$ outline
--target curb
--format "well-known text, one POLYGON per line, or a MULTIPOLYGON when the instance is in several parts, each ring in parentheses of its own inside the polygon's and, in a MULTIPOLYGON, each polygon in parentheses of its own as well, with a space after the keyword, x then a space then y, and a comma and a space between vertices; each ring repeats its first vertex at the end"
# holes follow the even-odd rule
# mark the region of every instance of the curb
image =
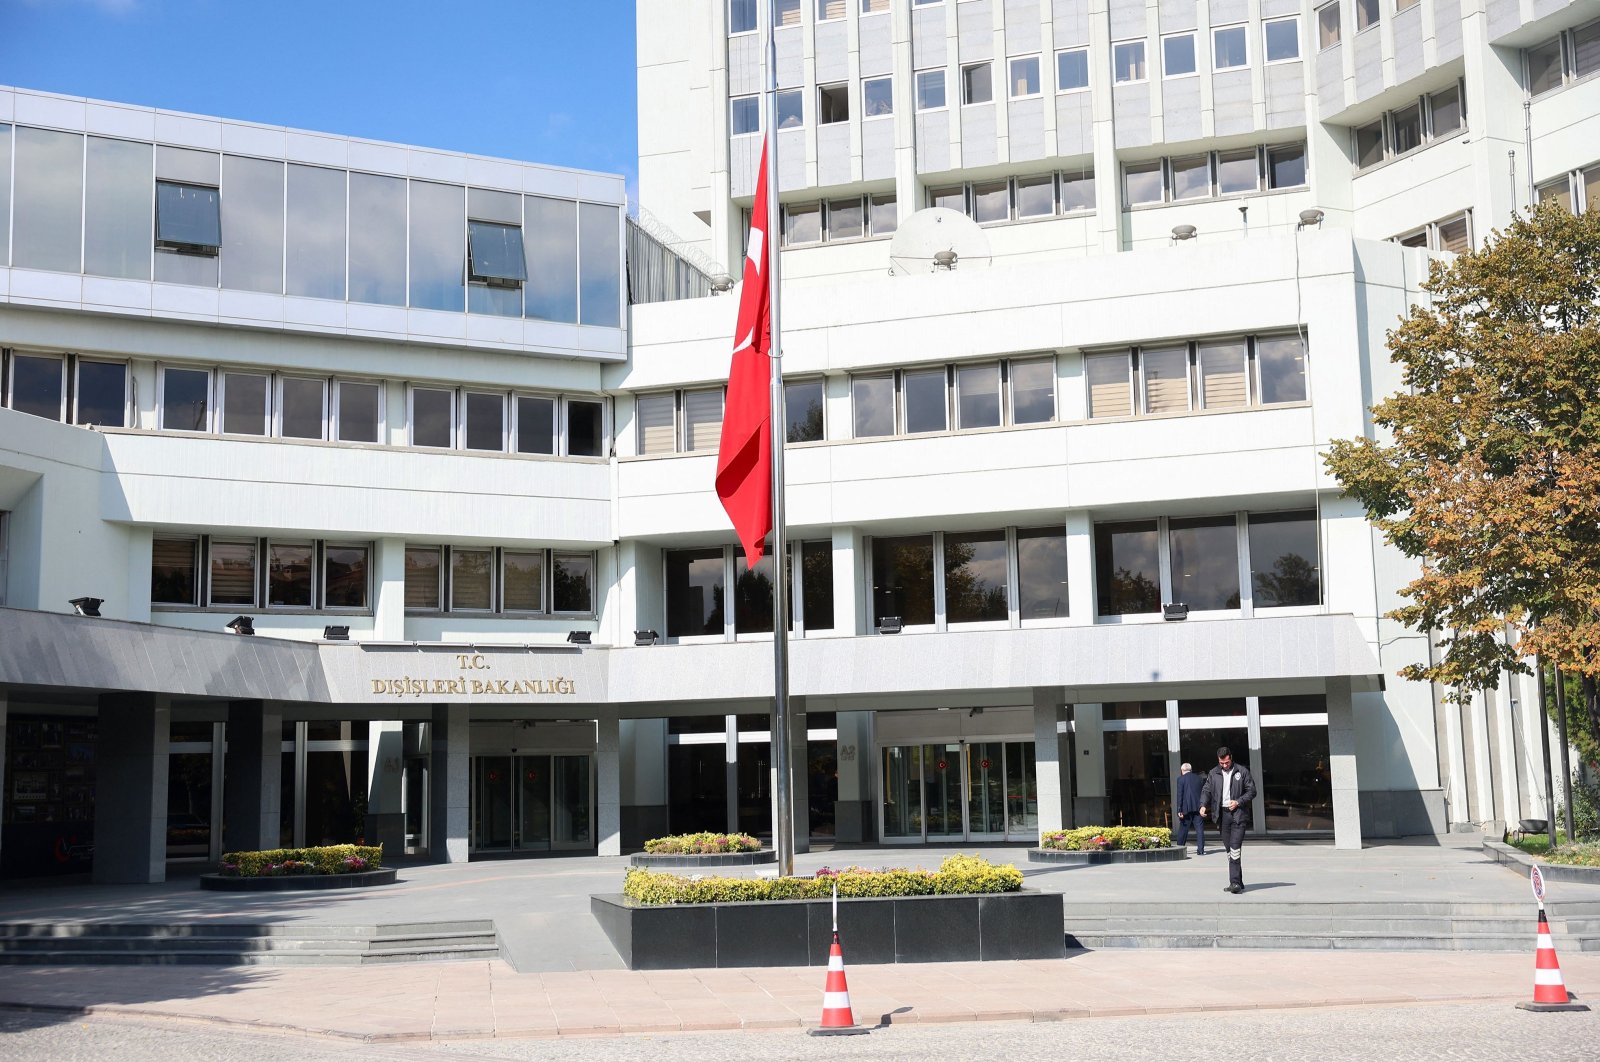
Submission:
POLYGON ((1108 850, 1075 850, 1032 848, 1027 851, 1027 858, 1030 863, 1053 863, 1075 865, 1129 864, 1176 861, 1187 859, 1187 848, 1174 846, 1152 849, 1108 850))
POLYGON ((1588 884, 1600 884, 1600 868, 1560 864, 1538 861, 1520 850, 1506 843, 1485 838, 1482 845, 1485 854, 1491 859, 1528 878, 1532 867, 1538 865, 1546 881, 1588 884))

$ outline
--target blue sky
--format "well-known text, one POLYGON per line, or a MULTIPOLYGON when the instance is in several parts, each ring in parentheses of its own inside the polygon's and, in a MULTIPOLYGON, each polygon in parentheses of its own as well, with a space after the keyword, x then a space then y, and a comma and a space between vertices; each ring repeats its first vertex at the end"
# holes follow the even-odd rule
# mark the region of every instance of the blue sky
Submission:
POLYGON ((484 0, 0 0, 0 83, 87 97, 628 175, 630 197, 636 188, 634 0, 484 0))

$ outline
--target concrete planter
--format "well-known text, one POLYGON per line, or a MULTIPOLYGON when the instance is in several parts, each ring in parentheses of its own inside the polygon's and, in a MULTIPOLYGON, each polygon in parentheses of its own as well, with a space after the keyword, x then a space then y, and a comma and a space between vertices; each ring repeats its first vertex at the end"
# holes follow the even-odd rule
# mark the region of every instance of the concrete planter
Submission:
MULTIPOLYGON (((592 895, 590 909, 629 969, 672 969, 826 965, 831 939, 831 900, 806 900, 674 905, 639 905, 619 894, 592 895)), ((1065 950, 1063 896, 1026 889, 1016 893, 839 900, 839 929, 848 964, 1062 958, 1065 950)))
POLYGON ((1152 849, 1103 851, 1099 850, 1068 850, 1033 848, 1028 851, 1028 862, 1080 865, 1089 865, 1178 861, 1187 858, 1187 849, 1174 846, 1152 849))
POLYGON ((724 867, 738 867, 777 863, 776 850, 764 849, 759 851, 749 852, 693 854, 662 854, 636 853, 630 857, 630 866, 674 870, 712 869, 724 867))
POLYGON ((351 873, 294 875, 267 877, 243 877, 213 873, 202 874, 199 879, 201 889, 243 892, 348 889, 365 888, 393 884, 397 881, 397 869, 381 868, 351 873))
POLYGON ((1502 842, 1485 839, 1483 847, 1486 856, 1515 870, 1524 876, 1529 876, 1531 867, 1537 863, 1545 880, 1552 882, 1567 882, 1600 885, 1600 868, 1559 864, 1537 861, 1522 851, 1502 842))

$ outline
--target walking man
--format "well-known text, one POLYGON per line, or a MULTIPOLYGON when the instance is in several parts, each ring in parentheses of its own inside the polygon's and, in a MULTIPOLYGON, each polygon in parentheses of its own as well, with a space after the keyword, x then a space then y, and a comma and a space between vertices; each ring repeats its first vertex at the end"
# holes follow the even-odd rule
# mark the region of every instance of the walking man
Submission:
POLYGON ((1203 778, 1192 771, 1190 763, 1182 763, 1177 788, 1177 823, 1175 845, 1184 849, 1191 825, 1196 831, 1196 856, 1205 855, 1205 820, 1200 815, 1203 778))
POLYGON ((1257 788, 1247 767, 1234 764, 1229 747, 1223 746, 1217 749, 1218 765, 1209 772, 1203 787, 1201 798, 1200 816, 1211 818, 1219 827, 1228 856, 1229 884, 1223 891, 1235 894, 1244 892, 1242 876, 1242 842, 1251 817, 1251 809, 1257 788))

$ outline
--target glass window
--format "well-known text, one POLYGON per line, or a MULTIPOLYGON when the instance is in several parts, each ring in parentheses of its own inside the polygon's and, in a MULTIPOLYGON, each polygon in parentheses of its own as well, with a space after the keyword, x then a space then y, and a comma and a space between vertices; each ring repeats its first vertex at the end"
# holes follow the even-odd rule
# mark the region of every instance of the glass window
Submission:
POLYGON ((856 239, 863 235, 865 222, 862 199, 858 197, 829 201, 827 210, 828 239, 856 239))
POLYGON ((524 234, 529 282, 525 286, 525 315, 530 318, 566 323, 576 323, 578 319, 577 275, 578 269, 577 204, 572 201, 527 195, 524 199, 524 234))
POLYGON ((876 538, 872 542, 873 626, 878 626, 885 617, 899 617, 905 626, 934 624, 933 540, 931 534, 904 537, 876 538))
POLYGON ((555 398, 535 396, 517 396, 515 400, 516 434, 516 452, 527 454, 555 454, 555 398))
POLYGON ((898 216, 896 196, 892 195, 872 195, 869 200, 869 215, 871 235, 880 236, 896 233, 898 216))
POLYGON ((819 378, 784 383, 785 401, 786 440, 790 443, 817 441, 824 439, 824 382, 819 378))
POLYGON ((1186 412, 1190 409, 1188 374, 1188 346, 1178 347, 1142 350, 1140 356, 1143 384, 1143 412, 1149 414, 1186 412))
POLYGON ((152 543, 151 600, 153 604, 170 604, 192 606, 196 604, 198 550, 198 542, 193 539, 173 539, 155 538, 152 543))
POLYGON ((1341 38, 1340 4, 1336 1, 1315 9, 1318 27, 1319 51, 1340 43, 1341 38))
POLYGON ((1399 237, 1397 242, 1403 247, 1414 248, 1429 248, 1429 233, 1426 227, 1412 233, 1406 234, 1399 237))
POLYGON ((935 369, 907 371, 903 374, 905 413, 905 429, 908 434, 943 431, 947 429, 946 369, 940 367, 935 369))
POLYGON ((13 410, 56 421, 63 421, 65 411, 65 359, 57 356, 42 356, 13 354, 11 358, 11 373, 9 404, 13 410))
POLYGON ((730 135, 741 135, 760 132, 760 101, 757 95, 730 97, 730 135))
POLYGON ((1086 380, 1089 394, 1089 414, 1091 418, 1124 417, 1133 413, 1129 354, 1123 353, 1088 355, 1084 358, 1086 380))
POLYGON ((1273 337, 1261 337, 1256 340, 1256 351, 1260 381, 1260 401, 1267 404, 1305 401, 1307 396, 1305 352, 1298 335, 1273 337))
POLYGON ((465 215, 465 193, 462 187, 414 180, 410 183, 410 234, 409 251, 410 273, 410 305, 414 308, 460 312, 465 309, 463 246, 465 215))
POLYGON ((1035 177, 1017 178, 1015 182, 1016 198, 1016 213, 1018 218, 1044 217, 1053 215, 1055 210, 1054 195, 1054 175, 1044 175, 1035 177))
POLYGON ((728 0, 728 30, 730 34, 750 32, 755 30, 757 26, 757 5, 756 0, 728 0))
POLYGON ((1095 203, 1094 176, 1092 170, 1065 172, 1060 173, 1060 199, 1062 213, 1068 213, 1094 209, 1095 203))
POLYGON ((802 612, 804 626, 807 632, 829 630, 834 628, 832 543, 826 540, 802 542, 803 603, 802 612))
POLYGON ((734 549, 735 591, 734 629, 737 634, 772 634, 775 608, 773 583, 774 571, 774 558, 770 552, 765 553, 753 569, 748 565, 747 554, 741 549, 734 549))
POLYGON ((1261 732, 1263 768, 1259 787, 1264 805, 1267 829, 1272 832, 1298 830, 1328 830, 1333 828, 1331 775, 1329 769, 1329 731, 1325 725, 1264 727, 1261 732))
POLYGON ((1572 200, 1569 176, 1564 176, 1556 180, 1548 182, 1537 189, 1538 201, 1541 204, 1553 202, 1562 208, 1570 212, 1572 208, 1572 200))
POLYGON ((466 392, 463 397, 464 422, 466 449, 497 452, 505 450, 505 396, 497 393, 466 392))
POLYGON ((1160 595, 1157 524, 1153 521, 1096 524, 1094 529, 1097 601, 1098 613, 1103 616, 1158 612, 1160 605, 1160 595))
POLYGON ((293 296, 340 300, 345 296, 346 223, 346 173, 340 170, 291 164, 287 170, 286 215, 286 293, 293 296))
POLYGON ((1067 578, 1067 550, 1065 533, 1061 527, 1019 528, 1016 532, 1019 591, 1019 615, 1022 620, 1066 617, 1069 613, 1067 578))
POLYGON ((167 367, 161 373, 161 409, 160 426, 166 430, 203 432, 210 430, 209 419, 210 371, 167 367))
POLYGON ((580 324, 615 328, 620 327, 621 301, 620 272, 621 268, 620 213, 618 207, 585 203, 579 205, 580 271, 580 324))
POLYGON ((668 454, 676 452, 675 394, 667 393, 639 396, 636 401, 637 444, 640 453, 645 455, 668 454))
POLYGON ((227 434, 262 436, 268 435, 268 421, 269 377, 264 373, 222 372, 222 431, 227 434))
POLYGON ((156 220, 156 243, 158 248, 199 255, 215 255, 221 245, 220 194, 217 188, 161 181, 157 183, 156 220))
POLYGON ((589 614, 594 611, 593 594, 594 558, 592 554, 576 553, 552 553, 552 590, 553 610, 558 613, 589 614))
POLYGON ((785 244, 794 245, 821 242, 821 214, 820 203, 809 202, 801 204, 790 204, 783 207, 783 234, 785 244))
POLYGON ((1239 408, 1249 404, 1247 342, 1243 339, 1205 342, 1198 344, 1201 400, 1205 409, 1239 408))
MULTIPOLYGON (((0 204, 9 204, 11 200, 12 142, 12 126, 0 124, 0 204)), ((10 232, 10 209, 0 209, 0 267, 9 264, 10 232)))
POLYGON ((774 0, 774 14, 777 27, 799 26, 800 22, 800 0, 774 0))
POLYGON ((1236 518, 1229 516, 1173 519, 1169 521, 1169 560, 1173 601, 1186 604, 1193 611, 1206 611, 1236 609, 1240 606, 1237 529, 1236 518))
POLYGON ((82 247, 84 143, 83 135, 16 126, 15 131, 15 171, 12 208, 12 264, 18 267, 73 273, 80 272, 82 247))
POLYGON ((1415 103, 1407 107, 1392 112, 1391 123, 1394 154, 1402 154, 1421 145, 1422 139, 1421 110, 1420 103, 1415 103))
POLYGON ((279 433, 282 437, 319 440, 326 437, 324 427, 326 421, 327 381, 319 379, 287 377, 280 382, 279 433))
POLYGON ((842 84, 824 85, 818 87, 817 124, 822 125, 849 121, 849 98, 847 85, 842 84))
POLYGON ((256 542, 214 542, 210 544, 210 582, 209 604, 214 605, 233 605, 254 606, 256 602, 256 576, 255 572, 256 542))
MULTIPOLYGON (((803 92, 799 89, 780 90, 777 94, 777 115, 778 129, 801 128, 804 122, 803 92)), ((760 126, 757 119, 757 129, 748 131, 758 131, 760 126)))
POLYGON ((1459 86, 1453 86, 1429 96, 1429 106, 1431 125, 1431 134, 1435 137, 1442 137, 1452 134, 1462 127, 1461 95, 1459 86))
POLYGON ((1117 43, 1113 44, 1113 62, 1114 80, 1118 83, 1126 83, 1146 80, 1145 51, 1145 42, 1140 40, 1117 43))
POLYGON ((998 426, 1001 422, 999 364, 992 364, 958 366, 956 370, 957 404, 957 426, 962 429, 998 426))
POLYGON ((1305 144, 1299 144, 1271 147, 1267 151, 1269 186, 1274 189, 1305 186, 1306 180, 1306 167, 1305 144))
POLYGON ((528 612, 543 612, 543 551, 521 551, 505 550, 503 554, 502 607, 505 611, 528 612))
POLYGON ((312 590, 314 566, 314 547, 310 544, 293 544, 271 543, 267 549, 268 567, 268 607, 288 607, 309 608, 313 605, 312 590))
POLYGON ((283 291, 284 227, 284 163, 229 155, 223 157, 223 186, 228 190, 220 206, 220 220, 223 236, 223 250, 220 263, 222 287, 277 294, 283 291))
POLYGON ((1085 47, 1059 51, 1056 56, 1057 62, 1057 90, 1063 92, 1089 88, 1088 65, 1088 51, 1085 47))
POLYGON ((1041 86, 1040 62, 1038 56, 1029 56, 1010 59, 1010 95, 1014 98, 1041 94, 1041 86))
POLYGON ((1040 423, 1052 421, 1055 415, 1055 365, 1052 357, 1011 361, 1009 366, 1012 424, 1040 423))
POLYGON ((993 98, 993 71, 992 64, 986 62, 962 67, 961 72, 963 91, 963 103, 969 105, 989 103, 993 98))
POLYGON ((1008 552, 1004 530, 944 534, 944 576, 946 619, 948 623, 1005 621, 1009 614, 1008 552))
POLYGON ((1587 210, 1600 210, 1600 165, 1584 171, 1581 176, 1587 210))
POLYGON ((1237 151, 1216 153, 1217 192, 1223 195, 1256 192, 1259 188, 1258 156, 1255 148, 1237 151))
POLYGON ((435 611, 440 608, 440 594, 442 569, 441 560, 441 550, 437 547, 409 547, 405 548, 405 609, 435 611))
POLYGON ((1213 30, 1214 56, 1214 69, 1219 70, 1243 67, 1249 64, 1246 26, 1240 25, 1220 28, 1213 30))
POLYGON ((891 0, 861 0, 861 10, 862 14, 871 13, 887 12, 890 10, 891 0))
MULTIPOLYGON (((604 456, 603 408, 599 401, 567 399, 565 404, 567 421, 567 452, 568 456, 597 457, 604 456)), ((581 611, 591 611, 587 608, 581 611)))
POLYGON ((467 549, 453 546, 450 552, 450 607, 452 611, 490 611, 493 606, 493 551, 486 549, 467 549))
POLYGON ((846 0, 816 0, 816 17, 818 21, 823 21, 841 18, 845 17, 847 10, 846 0))
POLYGON ((719 387, 712 389, 684 392, 684 441, 686 451, 718 451, 723 420, 723 389, 719 387))
POLYGON ((139 280, 151 279, 152 184, 152 145, 90 136, 87 142, 84 243, 84 272, 96 275, 139 280))
POLYGON ((972 215, 975 220, 982 223, 1009 221, 1010 213, 1009 190, 1008 182, 1003 181, 976 183, 972 185, 972 215))
POLYGON ((929 206, 951 209, 962 213, 966 213, 965 185, 957 185, 940 188, 929 189, 929 206))
POLYGON ((1210 162, 1209 155, 1169 159, 1171 188, 1170 199, 1174 201, 1207 197, 1211 195, 1210 162))
POLYGON ((1298 16, 1263 22, 1263 32, 1265 61, 1269 63, 1296 59, 1299 57, 1298 16))
POLYGON ((411 391, 411 445, 447 448, 454 445, 454 392, 443 389, 413 387, 411 391))
POLYGON ((340 441, 375 443, 379 441, 379 430, 381 419, 381 397, 380 384, 339 381, 336 386, 337 404, 337 437, 340 441))
POLYGON ((1526 50, 1528 91, 1531 96, 1536 96, 1561 86, 1563 77, 1561 40, 1559 37, 1526 50))
POLYGON ((1582 78, 1600 69, 1600 21, 1596 21, 1572 31, 1572 50, 1575 77, 1582 78))
POLYGON ((78 359, 77 366, 74 424, 106 427, 126 427, 128 369, 126 364, 78 359))
POLYGON ((892 79, 887 77, 863 80, 863 115, 868 118, 893 114, 893 103, 892 79))
POLYGON ((945 72, 943 68, 918 71, 915 75, 917 110, 943 109, 946 105, 945 72))
POLYGON ((349 251, 348 298, 354 302, 402 306, 406 304, 406 222, 407 206, 406 183, 403 179, 363 173, 351 173, 349 177, 349 251))
POLYGON ((1354 0, 1355 20, 1356 28, 1358 32, 1378 23, 1380 18, 1379 0, 1354 0))
POLYGON ((1248 524, 1253 603, 1256 608, 1320 604, 1320 576, 1317 526, 1314 511, 1250 514, 1248 524))
MULTIPOLYGON (((520 225, 477 220, 468 220, 468 261, 469 279, 494 285, 520 287, 521 282, 527 279, 525 256, 520 225)), ((474 188, 473 195, 479 194, 480 190, 474 188)))
POLYGON ((1463 214, 1457 217, 1439 222, 1437 226, 1439 250, 1460 254, 1471 250, 1470 224, 1470 214, 1463 214))
POLYGON ((854 438, 863 438, 893 435, 895 430, 894 403, 894 379, 892 374, 868 376, 853 376, 851 380, 854 438))
POLYGON ((1156 203, 1160 203, 1163 197, 1162 180, 1162 163, 1158 160, 1148 162, 1124 164, 1124 197, 1126 205, 1130 206, 1156 203))
POLYGON ((1196 73, 1196 59, 1193 33, 1185 33, 1162 38, 1163 62, 1163 73, 1166 78, 1196 73))

